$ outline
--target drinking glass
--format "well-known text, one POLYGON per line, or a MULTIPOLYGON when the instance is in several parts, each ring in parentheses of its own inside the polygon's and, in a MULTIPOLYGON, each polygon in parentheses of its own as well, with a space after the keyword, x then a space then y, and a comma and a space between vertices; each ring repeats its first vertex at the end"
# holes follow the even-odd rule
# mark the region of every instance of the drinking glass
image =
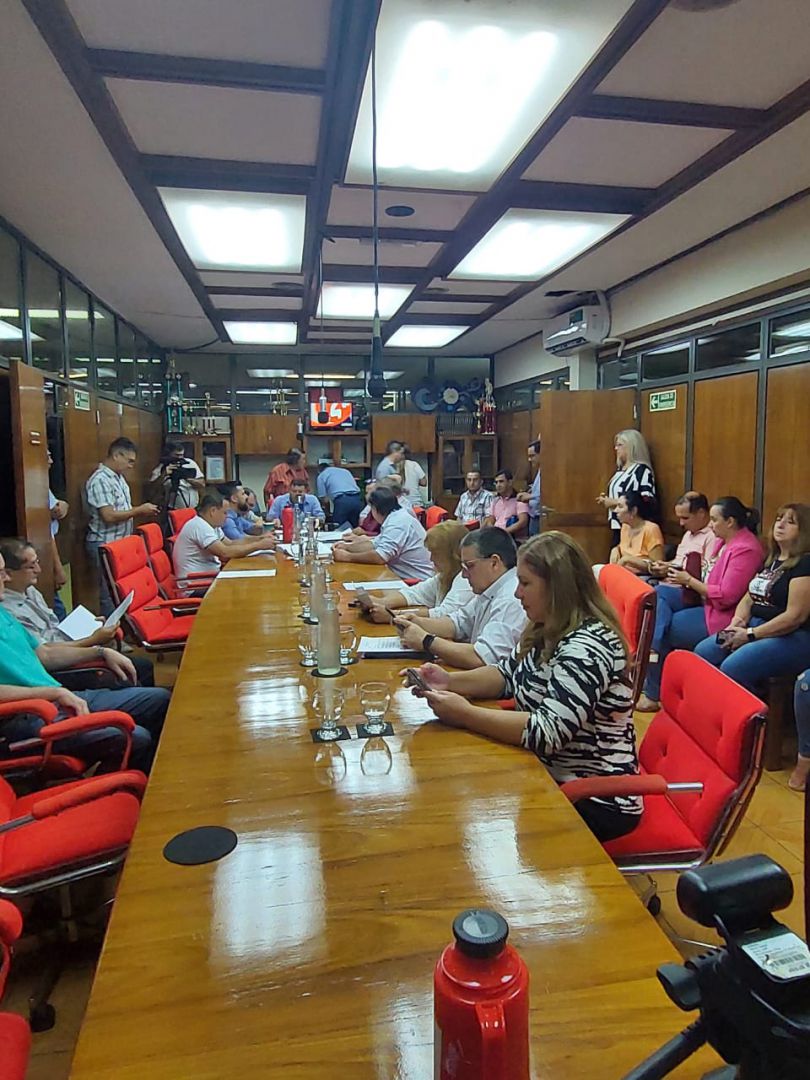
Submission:
POLYGON ((365 741, 360 757, 360 764, 361 772, 367 776, 380 776, 387 775, 392 771, 393 761, 391 751, 383 737, 376 736, 365 741))
POLYGON ((345 703, 345 691, 335 688, 331 682, 327 681, 326 685, 316 691, 313 697, 313 708, 320 721, 317 733, 322 740, 333 740, 339 737, 338 725, 342 715, 345 703))
POLYGON ((302 656, 301 664, 303 667, 312 668, 317 666, 317 627, 312 625, 305 625, 299 630, 298 639, 298 646, 302 656))
POLYGON ((390 692, 387 684, 379 682, 369 682, 360 685, 360 701, 362 710, 366 719, 366 731, 372 735, 379 735, 385 732, 385 718, 390 702, 390 692))
POLYGON ((311 594, 309 588, 302 587, 299 591, 299 602, 301 610, 301 617, 306 620, 309 620, 311 616, 310 607, 311 594))
POLYGON ((357 644, 357 635, 354 625, 340 625, 340 661, 343 666, 350 665, 357 662, 355 651, 357 644))

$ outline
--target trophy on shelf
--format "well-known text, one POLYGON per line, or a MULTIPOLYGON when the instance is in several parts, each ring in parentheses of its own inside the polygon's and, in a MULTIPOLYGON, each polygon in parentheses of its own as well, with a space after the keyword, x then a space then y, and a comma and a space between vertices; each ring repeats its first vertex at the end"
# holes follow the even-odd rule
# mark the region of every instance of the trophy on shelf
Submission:
POLYGON ((483 396, 476 401, 475 424, 476 429, 479 434, 492 435, 496 434, 496 404, 494 398, 492 382, 487 378, 485 382, 485 388, 483 396))

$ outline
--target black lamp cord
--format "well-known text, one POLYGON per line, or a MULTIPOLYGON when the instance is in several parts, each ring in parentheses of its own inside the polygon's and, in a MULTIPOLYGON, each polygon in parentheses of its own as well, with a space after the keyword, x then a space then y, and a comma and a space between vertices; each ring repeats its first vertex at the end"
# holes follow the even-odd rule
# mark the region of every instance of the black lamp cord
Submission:
POLYGON ((373 221, 372 238, 373 246, 374 298, 375 304, 373 334, 379 334, 379 260, 378 187, 377 150, 377 86, 376 63, 376 32, 371 53, 371 103, 372 125, 372 181, 373 203, 373 221))

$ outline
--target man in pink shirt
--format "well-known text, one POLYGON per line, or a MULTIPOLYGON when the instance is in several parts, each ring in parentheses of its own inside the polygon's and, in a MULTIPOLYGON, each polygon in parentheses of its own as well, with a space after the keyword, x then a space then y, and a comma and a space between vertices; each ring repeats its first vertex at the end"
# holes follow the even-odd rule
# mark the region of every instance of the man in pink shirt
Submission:
POLYGON ((509 470, 503 469, 495 476, 495 487, 496 495, 492 503, 489 516, 484 519, 483 526, 496 526, 503 529, 515 539, 522 539, 526 537, 529 517, 526 504, 519 501, 513 485, 513 475, 509 470))
POLYGON ((675 504, 675 514, 684 532, 673 559, 668 562, 660 561, 650 565, 651 576, 661 579, 665 578, 670 568, 685 569, 687 556, 694 553, 700 556, 701 576, 705 576, 712 548, 717 539, 710 525, 708 498, 704 494, 689 490, 675 504))

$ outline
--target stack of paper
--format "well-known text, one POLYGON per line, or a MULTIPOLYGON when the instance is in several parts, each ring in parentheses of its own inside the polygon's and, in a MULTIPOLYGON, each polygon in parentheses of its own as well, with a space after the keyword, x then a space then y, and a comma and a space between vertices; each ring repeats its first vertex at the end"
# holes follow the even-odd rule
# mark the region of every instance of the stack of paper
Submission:
MULTIPOLYGON (((322 543, 318 543, 318 558, 326 558, 331 554, 332 548, 332 544, 322 543)), ((281 551, 290 558, 295 558, 296 552, 293 544, 279 544, 277 550, 281 551)))
POLYGON ((263 549, 252 551, 245 557, 249 557, 261 555, 268 555, 275 556, 275 549, 271 549, 263 549))
POLYGON ((409 588, 404 581, 396 579, 385 579, 377 581, 368 581, 346 582, 340 583, 345 590, 352 591, 366 591, 396 589, 403 590, 409 588))
POLYGON ((319 531, 317 535, 319 543, 333 543, 342 540, 345 534, 345 530, 335 530, 331 531, 319 531))
POLYGON ((276 575, 276 569, 256 569, 226 570, 220 572, 217 576, 217 580, 233 578, 244 578, 271 577, 276 575))
POLYGON ((132 590, 127 596, 107 618, 104 622, 83 606, 79 605, 57 625, 74 642, 90 636, 102 627, 107 630, 116 627, 131 604, 135 594, 132 590))
POLYGON ((360 638, 357 649, 358 653, 368 658, 377 657, 418 657, 424 655, 423 651, 408 648, 404 646, 400 637, 396 635, 383 637, 364 636, 360 638))

